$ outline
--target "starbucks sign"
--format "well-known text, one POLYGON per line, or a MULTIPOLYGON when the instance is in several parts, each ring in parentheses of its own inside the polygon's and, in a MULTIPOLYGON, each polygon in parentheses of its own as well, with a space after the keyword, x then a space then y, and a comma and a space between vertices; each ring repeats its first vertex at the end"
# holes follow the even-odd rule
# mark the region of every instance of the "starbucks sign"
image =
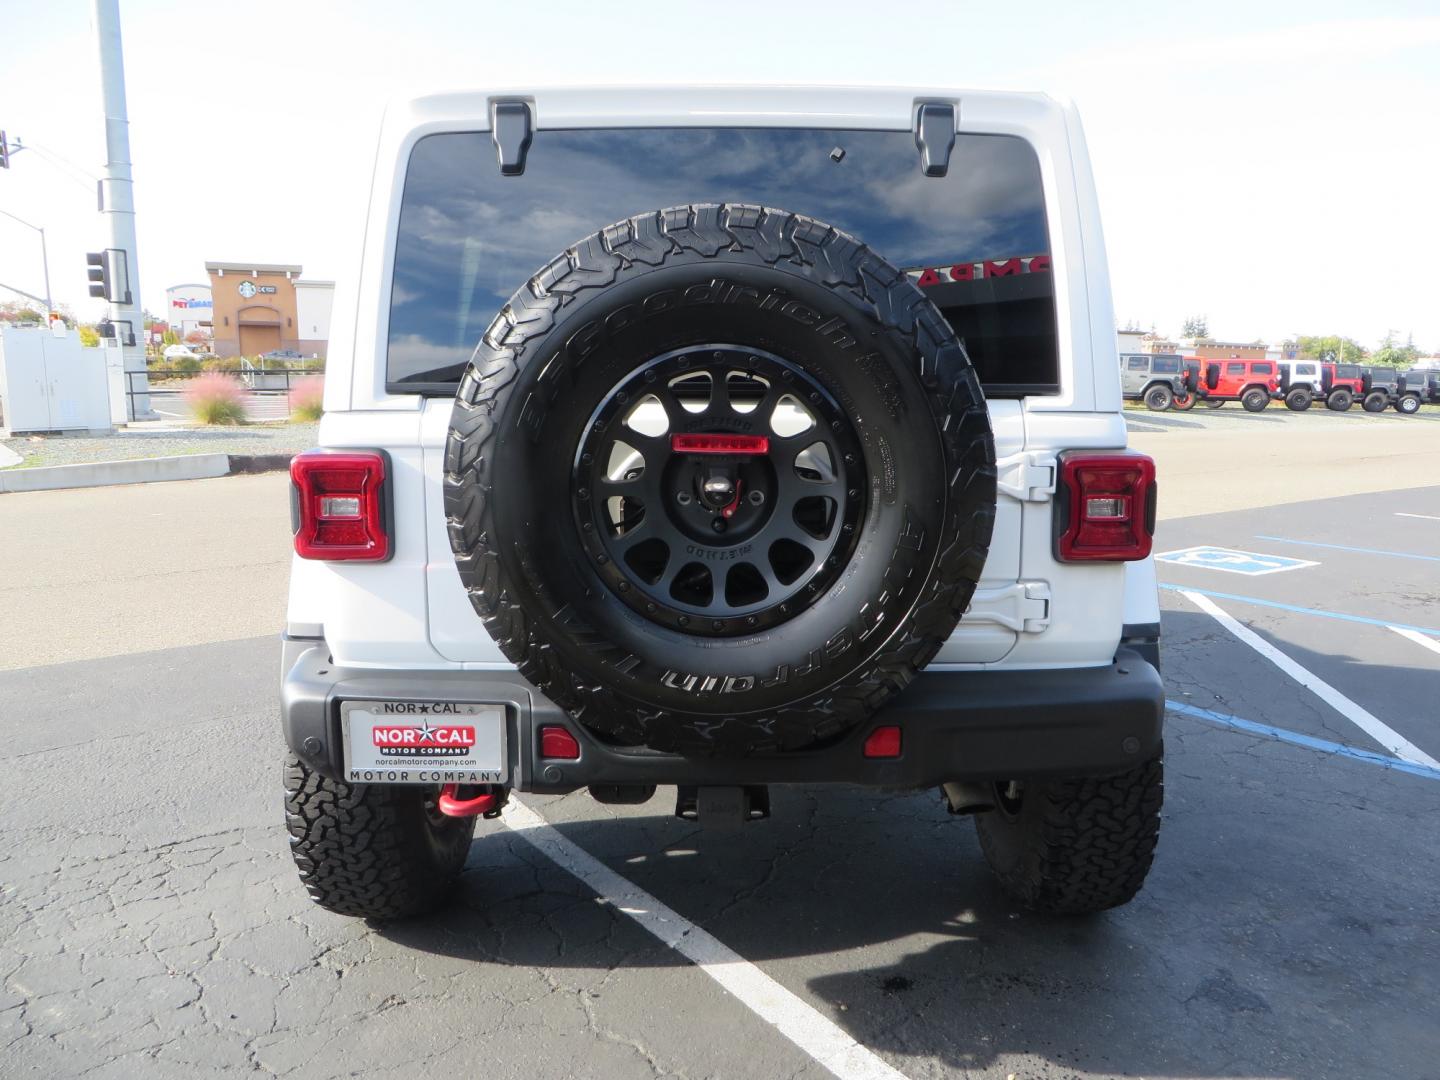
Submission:
POLYGON ((238 284, 238 292, 242 298, 249 299, 259 294, 274 294, 278 290, 272 285, 257 285, 254 281, 244 280, 238 284))

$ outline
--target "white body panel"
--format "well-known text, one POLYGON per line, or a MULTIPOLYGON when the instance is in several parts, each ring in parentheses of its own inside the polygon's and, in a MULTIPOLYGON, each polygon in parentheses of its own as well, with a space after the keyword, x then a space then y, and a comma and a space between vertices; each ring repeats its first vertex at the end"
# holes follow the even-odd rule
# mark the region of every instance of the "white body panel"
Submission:
POLYGON ((747 125, 909 130, 917 100, 957 102, 960 132, 1019 135, 1032 144, 1040 163, 1050 235, 1058 334, 1060 394, 991 402, 1000 485, 994 540, 971 610, 936 659, 938 666, 1047 668, 1104 665, 1112 660, 1124 624, 1159 621, 1151 564, 1059 564, 1053 559, 1051 530, 1056 454, 1065 449, 1120 449, 1126 445, 1105 251, 1083 134, 1074 108, 1042 95, 944 90, 777 88, 609 89, 437 95, 404 103, 388 111, 381 136, 357 284, 337 291, 320 443, 332 447, 382 447, 394 461, 395 556, 384 565, 294 561, 288 619, 292 634, 323 633, 338 663, 358 667, 509 667, 465 597, 451 557, 444 520, 441 476, 449 401, 386 392, 384 368, 394 247, 406 162, 417 139, 440 131, 485 131, 492 99, 522 97, 534 103, 537 130, 585 127, 747 125))

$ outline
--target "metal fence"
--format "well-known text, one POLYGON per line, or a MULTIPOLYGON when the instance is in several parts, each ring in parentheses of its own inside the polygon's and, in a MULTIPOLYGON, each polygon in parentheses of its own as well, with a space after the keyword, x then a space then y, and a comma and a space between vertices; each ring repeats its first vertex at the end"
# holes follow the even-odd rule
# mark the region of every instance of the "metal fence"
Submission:
MULTIPOLYGON (((286 368, 265 370, 250 368, 218 373, 233 377, 244 388, 246 417, 251 420, 286 419, 290 416, 290 392, 295 381, 306 378, 324 378, 323 370, 286 368)), ((187 416, 189 412, 182 397, 194 379, 217 372, 125 371, 128 414, 135 417, 137 399, 148 398, 149 408, 163 416, 174 417, 187 416), (148 385, 136 385, 137 376, 148 378, 148 385)))

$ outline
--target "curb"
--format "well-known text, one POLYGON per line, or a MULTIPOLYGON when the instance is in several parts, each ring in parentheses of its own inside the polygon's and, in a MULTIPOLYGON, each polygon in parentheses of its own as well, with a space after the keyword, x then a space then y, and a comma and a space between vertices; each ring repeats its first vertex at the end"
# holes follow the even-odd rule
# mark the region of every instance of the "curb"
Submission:
POLYGON ((66 489, 212 478, 230 475, 253 474, 288 469, 292 454, 231 455, 219 453, 209 453, 74 464, 0 471, 0 493, 66 489))

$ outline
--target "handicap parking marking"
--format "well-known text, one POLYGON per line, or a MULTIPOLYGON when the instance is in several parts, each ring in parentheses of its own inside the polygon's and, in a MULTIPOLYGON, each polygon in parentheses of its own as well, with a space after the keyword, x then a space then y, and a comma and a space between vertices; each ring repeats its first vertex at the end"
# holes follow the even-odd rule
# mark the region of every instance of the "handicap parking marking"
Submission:
POLYGON ((1185 566, 1205 568, 1250 576, 1257 576, 1321 565, 1318 562, 1211 546, 1203 545, 1154 555, 1155 561, 1185 566))

